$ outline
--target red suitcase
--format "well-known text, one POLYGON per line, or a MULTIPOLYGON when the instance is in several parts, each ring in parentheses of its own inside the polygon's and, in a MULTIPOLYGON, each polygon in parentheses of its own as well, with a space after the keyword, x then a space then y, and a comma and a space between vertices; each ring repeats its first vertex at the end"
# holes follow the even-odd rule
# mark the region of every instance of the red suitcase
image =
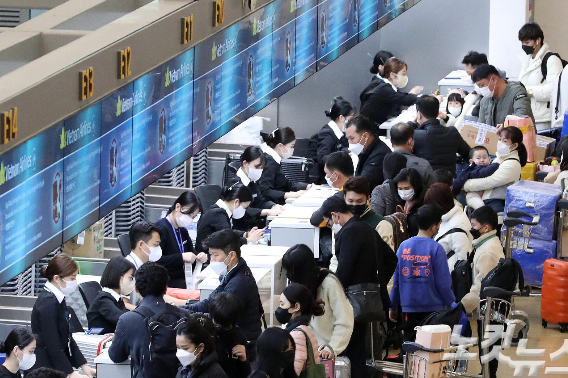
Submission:
POLYGON ((560 325, 560 332, 564 332, 568 325, 568 261, 564 261, 555 259, 547 259, 544 264, 544 268, 542 289, 541 310, 542 326, 546 328, 548 322, 560 325))

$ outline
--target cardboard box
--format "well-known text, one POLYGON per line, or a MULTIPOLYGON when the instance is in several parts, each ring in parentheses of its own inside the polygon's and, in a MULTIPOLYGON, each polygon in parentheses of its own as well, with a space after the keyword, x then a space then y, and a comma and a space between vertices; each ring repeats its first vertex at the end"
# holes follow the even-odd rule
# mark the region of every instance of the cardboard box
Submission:
POLYGON ((536 181, 536 171, 537 173, 538 164, 534 162, 532 163, 526 163, 526 165, 522 168, 521 173, 521 180, 522 180, 536 181))
POLYGON ((469 121, 464 121, 460 133, 463 139, 472 147, 482 145, 486 147, 490 153, 495 154, 498 140, 497 132, 497 128, 492 126, 477 122, 469 121))
POLYGON ((554 151, 556 140, 553 138, 537 135, 536 138, 536 147, 537 145, 536 154, 536 161, 539 162, 544 161, 548 157, 552 155, 554 151))
POLYGON ((98 258, 104 258, 104 220, 100 220, 81 233, 71 239, 63 245, 63 252, 68 255, 75 257, 98 258))
MULTIPOLYGON (((433 353, 418 351, 414 354, 423 358, 416 358, 412 361, 413 367, 414 377, 435 378, 441 377, 446 370, 448 365, 448 361, 442 361, 445 353, 433 353)), ((450 347, 451 329, 448 325, 429 325, 416 327, 416 343, 431 349, 441 349, 450 347)))

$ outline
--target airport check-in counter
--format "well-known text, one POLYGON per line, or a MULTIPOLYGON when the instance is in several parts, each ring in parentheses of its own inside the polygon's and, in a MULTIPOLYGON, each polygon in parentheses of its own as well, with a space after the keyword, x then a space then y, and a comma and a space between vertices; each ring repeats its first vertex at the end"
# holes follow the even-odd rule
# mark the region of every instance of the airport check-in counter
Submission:
POLYGON ((290 247, 297 244, 305 244, 313 250, 315 259, 320 257, 319 249, 320 229, 311 225, 310 220, 311 215, 320 207, 326 199, 335 194, 338 190, 328 187, 314 186, 301 196, 290 203, 286 204, 286 210, 270 222, 269 226, 271 231, 271 245, 290 247))

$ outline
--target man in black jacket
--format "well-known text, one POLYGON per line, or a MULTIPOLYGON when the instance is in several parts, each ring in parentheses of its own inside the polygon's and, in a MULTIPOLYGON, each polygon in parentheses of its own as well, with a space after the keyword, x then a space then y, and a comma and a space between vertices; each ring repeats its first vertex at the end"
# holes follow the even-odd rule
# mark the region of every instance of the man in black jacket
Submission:
POLYGON ((421 96, 416 103, 418 113, 416 121, 420 126, 414 131, 414 155, 425 159, 430 163, 432 170, 443 169, 447 170, 455 176, 456 172, 456 153, 462 156, 464 160, 469 160, 469 155, 470 147, 461 136, 455 127, 448 127, 442 126, 437 118, 439 111, 439 102, 437 98, 433 96, 421 96))
MULTIPOLYGON (((387 285, 395 270, 398 261, 395 253, 370 225, 363 221, 359 217, 352 214, 347 203, 336 196, 332 196, 323 203, 321 208, 324 219, 336 235, 335 252, 338 259, 338 267, 335 274, 345 288, 354 285, 366 283, 379 283, 384 310, 391 307, 387 289, 387 285)), ((365 377, 365 338, 369 327, 369 323, 355 323, 351 339, 348 346, 343 354, 350 359, 352 366, 352 377, 365 377)))
POLYGON ((383 164, 384 156, 391 152, 388 146, 377 137, 373 135, 371 122, 364 116, 359 115, 352 118, 346 126, 346 137, 349 142, 349 150, 360 158, 355 172, 355 176, 362 176, 366 178, 369 184, 371 191, 377 186, 383 183, 383 164))
MULTIPOLYGON (((127 312, 120 317, 117 325, 113 341, 109 350, 109 357, 113 362, 118 363, 125 361, 131 356, 132 378, 145 377, 143 370, 153 363, 144 359, 144 355, 148 354, 147 334, 148 330, 145 317, 141 314, 148 312, 155 315, 166 314, 162 319, 180 319, 189 315, 187 312, 165 303, 163 296, 166 291, 169 278, 167 271, 164 267, 154 262, 146 262, 135 272, 136 290, 143 298, 136 310, 127 312)), ((163 378, 174 378, 177 371, 177 358, 175 354, 175 337, 170 340, 161 340, 160 343, 167 343, 172 353, 167 356, 162 355, 160 366, 163 370, 163 378)))
POLYGON ((240 247, 241 243, 237 235, 231 229, 226 229, 214 233, 207 238, 204 243, 208 250, 211 257, 211 268, 220 275, 220 285, 210 294, 209 298, 204 299, 197 303, 181 306, 181 308, 191 312, 210 313, 210 301, 219 293, 224 292, 233 293, 242 301, 244 308, 243 314, 237 323, 247 339, 247 354, 249 361, 254 361, 256 356, 254 348, 256 340, 261 335, 261 316, 264 312, 262 308, 258 288, 254 277, 246 262, 241 256, 240 247))

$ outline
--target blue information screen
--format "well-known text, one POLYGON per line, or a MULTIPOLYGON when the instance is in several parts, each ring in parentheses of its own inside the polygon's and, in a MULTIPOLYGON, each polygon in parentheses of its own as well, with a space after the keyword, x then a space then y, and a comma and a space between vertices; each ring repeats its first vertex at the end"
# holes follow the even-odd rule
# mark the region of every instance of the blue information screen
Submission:
POLYGON ((272 39, 272 89, 271 98, 277 98, 279 97, 294 87, 294 83, 295 61, 296 57, 295 44, 296 35, 295 30, 296 26, 295 17, 295 9, 292 8, 290 1, 279 0, 274 3, 276 16, 274 20, 272 39))
POLYGON ((379 0, 353 0, 358 10, 359 39, 360 42, 379 29, 378 28, 379 0))
POLYGON ((92 224, 99 220, 100 168, 100 145, 101 123, 101 103, 97 103, 64 121, 64 131, 61 135, 65 137, 63 187, 63 241, 65 242, 92 224))
POLYGON ((357 0, 343 1, 345 0, 326 0, 318 5, 318 50, 317 57, 318 61, 317 70, 321 69, 334 60, 357 43, 358 25, 359 14, 357 8, 357 0))
POLYGON ((245 19, 201 43, 195 49, 195 81, 193 131, 193 146, 196 151, 203 149, 230 130, 238 121, 232 119, 247 109, 247 100, 252 87, 248 81, 249 73, 249 62, 250 54, 246 58, 243 53, 250 45, 253 32, 250 19, 245 19))
POLYGON ((63 152, 62 138, 63 124, 58 124, 5 154, 0 159, 0 282, 4 282, 22 271, 50 251, 56 248, 62 243, 63 217, 63 152))
POLYGON ((132 155, 132 196, 157 180, 167 172, 192 156, 192 150, 193 84, 194 50, 191 49, 154 70, 134 82, 135 104, 132 124, 133 130, 132 155))
POLYGON ((317 24, 318 20, 317 0, 296 0, 296 13, 297 17, 295 22, 296 32, 295 49, 296 54, 295 69, 295 85, 297 85, 316 72, 316 64, 318 45, 326 42, 319 37, 317 24))
POLYGON ((130 198, 132 159, 132 117, 134 102, 133 84, 129 84, 102 101, 102 127, 100 144, 101 154, 100 211, 100 216, 103 217, 117 207, 130 198))

